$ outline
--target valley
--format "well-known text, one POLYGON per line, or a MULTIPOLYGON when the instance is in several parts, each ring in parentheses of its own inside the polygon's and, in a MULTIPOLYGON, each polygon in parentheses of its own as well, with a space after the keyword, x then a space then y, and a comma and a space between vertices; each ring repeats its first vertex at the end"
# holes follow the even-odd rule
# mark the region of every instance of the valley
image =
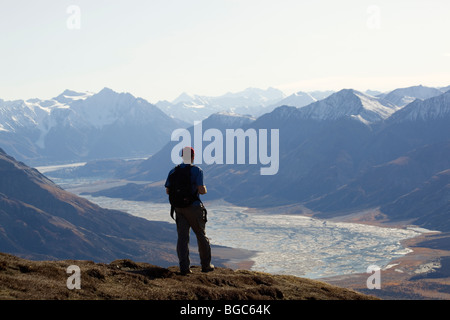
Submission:
MULTIPOLYGON (((231 110, 219 112, 206 102, 203 108, 190 106, 189 110, 207 110, 201 123, 201 138, 193 142, 197 152, 209 159, 196 159, 204 172, 208 193, 203 200, 208 207, 210 222, 208 232, 217 250, 219 263, 261 271, 324 279, 346 276, 359 277, 359 287, 369 266, 377 265, 390 277, 408 285, 410 281, 428 282, 428 274, 445 284, 450 225, 450 170, 450 92, 417 85, 374 96, 351 89, 330 92, 319 99, 300 93, 285 101, 313 100, 308 103, 268 107, 260 98, 271 91, 248 90, 257 93, 262 114, 240 115, 231 110), (266 154, 266 160, 276 159, 276 174, 263 175, 254 160, 256 155, 266 154), (258 146, 246 133, 269 132, 278 132, 277 139, 258 146), (245 133, 231 148, 216 148, 229 131, 245 133), (394 261, 401 261, 402 267, 392 269, 394 261), (227 162, 212 161, 221 157, 227 162)), ((4 178, 1 182, 4 229, 1 234, 7 249, 24 254, 55 258, 65 254, 93 257, 98 255, 88 238, 94 239, 104 247, 102 260, 124 254, 124 247, 134 246, 134 258, 157 259, 163 266, 175 262, 175 255, 166 253, 173 244, 175 231, 169 217, 167 199, 162 187, 168 171, 175 165, 173 150, 193 141, 168 141, 177 130, 190 137, 197 136, 199 127, 169 116, 145 100, 105 88, 98 93, 84 94, 69 91, 48 101, 0 101, 1 123, 0 142, 18 161, 2 152, 4 178), (69 245, 66 249, 44 246, 55 241, 69 245), (137 233, 117 226, 127 220, 137 233), (30 220, 32 211, 38 217, 40 224, 30 220), (36 166, 45 176, 26 166, 36 166), (70 246, 71 236, 80 245, 70 246), (107 219, 108 214, 115 216, 116 221, 107 219)))

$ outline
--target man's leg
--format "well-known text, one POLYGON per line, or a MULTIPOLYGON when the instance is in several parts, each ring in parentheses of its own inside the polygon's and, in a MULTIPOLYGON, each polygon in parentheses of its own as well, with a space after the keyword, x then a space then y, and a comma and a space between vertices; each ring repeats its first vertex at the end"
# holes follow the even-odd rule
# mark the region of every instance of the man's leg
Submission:
POLYGON ((211 254, 210 243, 205 231, 206 223, 203 218, 203 208, 199 206, 191 206, 189 211, 190 211, 188 220, 197 238, 198 247, 202 270, 206 271, 210 271, 214 268, 211 264, 211 254))
POLYGON ((185 208, 176 208, 176 220, 178 237, 177 244, 177 253, 179 261, 180 271, 182 273, 188 273, 190 269, 189 248, 189 242, 190 226, 189 222, 184 215, 186 212, 185 208))

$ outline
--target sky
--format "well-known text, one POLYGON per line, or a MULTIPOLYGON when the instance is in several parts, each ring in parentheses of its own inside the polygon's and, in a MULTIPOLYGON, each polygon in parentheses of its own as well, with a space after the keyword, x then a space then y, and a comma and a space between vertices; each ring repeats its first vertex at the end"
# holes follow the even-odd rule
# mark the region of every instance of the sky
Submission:
POLYGON ((45 99, 55 97, 66 89, 97 92, 106 86, 118 92, 127 92, 155 103, 161 100, 171 101, 183 92, 207 96, 217 96, 230 92, 239 92, 249 87, 262 88, 275 87, 288 94, 299 91, 354 89, 364 91, 368 89, 383 91, 420 84, 441 87, 450 85, 450 0, 347 0, 343 1, 329 0, 302 1, 298 0, 31 0, 1 0, 0 8, 0 99, 7 100, 37 98, 45 99))

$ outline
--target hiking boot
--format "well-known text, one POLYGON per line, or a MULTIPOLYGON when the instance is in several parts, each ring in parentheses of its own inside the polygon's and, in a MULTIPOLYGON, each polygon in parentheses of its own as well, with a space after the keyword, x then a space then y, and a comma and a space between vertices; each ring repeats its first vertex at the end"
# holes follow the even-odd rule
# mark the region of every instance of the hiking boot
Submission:
POLYGON ((180 274, 184 276, 190 274, 192 274, 192 271, 189 269, 185 270, 181 270, 180 273, 180 274))
POLYGON ((202 267, 202 272, 209 272, 214 271, 214 265, 210 264, 210 265, 206 267, 202 267))

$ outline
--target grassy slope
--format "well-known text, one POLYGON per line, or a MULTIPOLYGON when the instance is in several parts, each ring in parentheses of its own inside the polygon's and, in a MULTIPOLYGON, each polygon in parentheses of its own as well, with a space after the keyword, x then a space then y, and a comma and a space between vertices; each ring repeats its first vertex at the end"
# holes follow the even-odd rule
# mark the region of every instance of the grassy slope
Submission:
POLYGON ((209 273, 202 273, 199 268, 193 267, 193 274, 185 276, 179 275, 177 267, 163 268, 145 263, 139 263, 128 260, 117 260, 107 264, 76 260, 52 261, 34 261, 22 259, 12 255, 0 253, 0 299, 18 299, 22 300, 37 299, 55 300, 60 299, 92 300, 96 299, 117 300, 143 299, 148 300, 200 300, 205 299, 220 300, 262 300, 266 299, 285 300, 337 300, 374 299, 369 296, 318 281, 291 276, 275 275, 253 271, 218 268, 214 271, 209 273), (81 289, 68 289, 66 283, 69 275, 66 271, 69 265, 78 265, 81 270, 81 289))

